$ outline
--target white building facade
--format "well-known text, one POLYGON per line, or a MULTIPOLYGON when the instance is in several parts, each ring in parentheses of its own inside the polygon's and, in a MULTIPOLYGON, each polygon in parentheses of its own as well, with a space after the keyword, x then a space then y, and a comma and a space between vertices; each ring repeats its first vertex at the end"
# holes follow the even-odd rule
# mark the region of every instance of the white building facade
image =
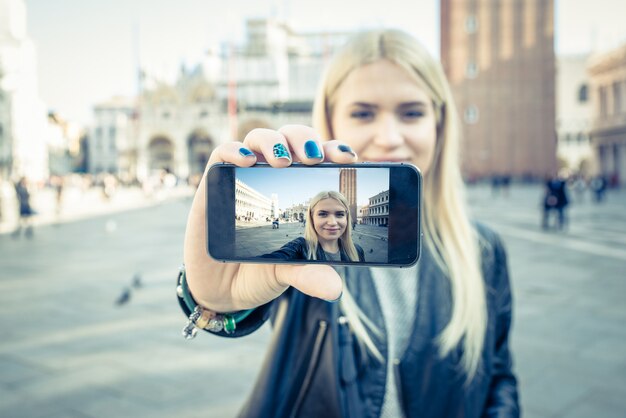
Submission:
POLYGON ((563 168, 575 173, 579 172, 584 175, 590 175, 593 168, 593 150, 591 146, 591 93, 587 71, 588 55, 575 55, 571 56, 561 56, 557 58, 556 110, 557 118, 556 124, 558 141, 557 148, 557 154, 563 168))
POLYGON ((235 199, 236 203, 235 208, 235 214, 237 221, 244 221, 248 222, 257 221, 268 221, 273 219, 273 205, 274 201, 270 198, 264 195, 237 179, 235 180, 235 199))
POLYGON ((193 72, 181 74, 181 78, 174 87, 160 82, 145 90, 139 100, 137 138, 137 177, 143 179, 161 170, 169 171, 181 177, 186 177, 203 172, 212 151, 224 138, 228 138, 228 119, 215 92, 215 88, 205 77, 200 67, 193 72))
POLYGON ((3 177, 16 176, 25 176, 32 180, 42 180, 48 177, 48 155, 46 141, 49 132, 46 106, 39 97, 37 75, 36 51, 33 43, 26 34, 26 8, 23 0, 0 0, 0 173, 3 177))
POLYGON ((336 48, 346 40, 348 33, 297 34, 284 24, 268 19, 247 21, 248 40, 241 46, 225 45, 219 50, 211 50, 206 53, 204 61, 192 70, 182 69, 178 81, 173 85, 146 78, 138 102, 136 141, 137 177, 142 180, 163 169, 183 178, 201 175, 213 149, 221 143, 235 139, 243 140, 248 131, 256 127, 276 128, 289 123, 311 124, 311 111, 318 82, 325 64, 336 48))
POLYGON ((626 178, 626 42, 619 47, 605 53, 593 57, 589 64, 590 87, 592 92, 592 127, 591 134, 594 153, 598 165, 597 172, 609 180, 609 185, 613 187, 621 186, 626 178))
POLYGON ((87 152, 88 171, 93 174, 103 173, 104 172, 118 175, 124 180, 130 181, 136 175, 136 145, 135 141, 136 119, 136 108, 133 100, 121 97, 115 97, 108 101, 97 104, 94 108, 94 123, 89 134, 89 144, 87 152))
POLYGON ((362 208, 362 223, 366 225, 383 226, 388 226, 389 222, 389 189, 371 197, 370 196, 368 205, 362 208))

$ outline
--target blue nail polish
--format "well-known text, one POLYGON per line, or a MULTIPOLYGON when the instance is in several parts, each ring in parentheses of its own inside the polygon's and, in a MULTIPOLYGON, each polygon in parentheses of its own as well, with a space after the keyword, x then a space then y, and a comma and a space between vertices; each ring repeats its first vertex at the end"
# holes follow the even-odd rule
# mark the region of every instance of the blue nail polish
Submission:
POLYGON ((250 150, 246 148, 243 147, 239 149, 239 153, 244 157, 254 156, 254 153, 250 150))
POLYGON ((339 145, 338 148, 340 151, 348 153, 352 155, 352 156, 356 156, 356 154, 349 146, 345 145, 339 145))
POLYGON ((281 143, 278 143, 273 146, 273 153, 275 158, 283 159, 287 159, 291 162, 291 157, 286 147, 281 143))
POLYGON ((305 154, 307 158, 316 159, 322 159, 323 157, 322 153, 316 142, 312 140, 308 140, 304 145, 304 148, 305 154))

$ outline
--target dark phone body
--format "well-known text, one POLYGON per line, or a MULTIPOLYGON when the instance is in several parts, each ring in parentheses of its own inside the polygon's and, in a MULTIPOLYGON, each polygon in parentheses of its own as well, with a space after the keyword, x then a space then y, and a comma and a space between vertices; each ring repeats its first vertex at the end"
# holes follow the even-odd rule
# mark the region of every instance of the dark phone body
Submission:
POLYGON ((277 169, 263 163, 243 169, 223 162, 210 167, 207 176, 207 252, 215 260, 226 262, 357 265, 407 267, 415 264, 419 258, 421 242, 421 209, 422 175, 414 165, 403 163, 360 163, 344 165, 325 163, 313 166, 295 163, 286 168, 277 169), (322 190, 334 190, 342 192, 348 201, 355 228, 352 232, 352 238, 360 254, 364 254, 365 261, 344 261, 294 259, 284 254, 293 255, 293 251, 277 252, 283 245, 297 245, 303 242, 306 214, 308 203, 303 196, 311 198, 322 190), (360 214, 356 213, 366 198, 368 207, 360 214), (278 208, 282 200, 284 206, 291 204, 288 208, 278 208))

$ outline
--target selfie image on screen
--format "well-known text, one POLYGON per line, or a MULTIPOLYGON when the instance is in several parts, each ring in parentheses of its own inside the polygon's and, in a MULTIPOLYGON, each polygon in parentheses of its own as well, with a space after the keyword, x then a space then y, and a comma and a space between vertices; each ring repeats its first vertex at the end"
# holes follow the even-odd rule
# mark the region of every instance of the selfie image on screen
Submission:
POLYGON ((327 168, 323 169, 305 168, 294 170, 287 174, 284 170, 237 168, 235 172, 235 255, 242 258, 257 257, 307 259, 301 250, 306 247, 305 240, 331 242, 336 239, 341 252, 316 254, 316 260, 345 260, 346 253, 356 254, 359 262, 386 263, 388 259, 389 217, 389 168, 327 168))

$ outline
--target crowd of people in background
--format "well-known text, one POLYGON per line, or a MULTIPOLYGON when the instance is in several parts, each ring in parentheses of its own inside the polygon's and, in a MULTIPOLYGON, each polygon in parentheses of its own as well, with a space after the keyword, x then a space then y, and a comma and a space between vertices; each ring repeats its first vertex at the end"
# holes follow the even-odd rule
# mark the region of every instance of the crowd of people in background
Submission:
POLYGON ((10 180, 0 179, 0 225, 4 225, 3 229, 12 228, 11 236, 16 239, 22 236, 29 238, 34 236, 34 225, 39 215, 54 216, 60 220, 70 205, 81 205, 81 199, 90 194, 96 193, 104 204, 112 202, 120 189, 130 189, 135 188, 141 191, 146 199, 159 199, 161 194, 176 187, 189 185, 193 188, 197 187, 197 179, 190 177, 188 181, 182 180, 168 170, 157 170, 144 181, 134 180, 124 180, 113 174, 103 173, 96 175, 77 173, 62 175, 53 174, 48 179, 41 181, 33 181, 23 176, 10 180), (74 196, 78 200, 68 198, 68 193, 74 196))
MULTIPOLYGON (((585 195, 590 194, 590 201, 597 203, 605 202, 607 190, 620 187, 619 175, 615 174, 609 176, 605 175, 586 176, 580 173, 571 173, 565 169, 561 169, 558 174, 548 176, 544 179, 540 205, 542 213, 540 225, 543 230, 557 229, 562 230, 566 229, 568 223, 567 208, 571 203, 580 204, 586 200, 585 195), (569 195, 574 196, 572 200, 569 195)), ((513 179, 510 174, 496 174, 489 178, 492 197, 508 197, 511 183, 513 179)), ((523 179, 523 183, 529 183, 528 179, 523 179)))
POLYGON ((543 209, 543 214, 541 223, 542 229, 546 230, 550 229, 551 222, 550 219, 552 214, 556 215, 555 227, 559 230, 563 230, 567 228, 568 220, 566 209, 572 202, 570 198, 570 191, 576 195, 576 202, 581 204, 585 200, 584 196, 587 190, 592 194, 592 198, 594 202, 599 203, 604 202, 606 191, 609 186, 615 187, 619 187, 619 182, 616 176, 612 176, 610 180, 605 176, 599 175, 587 179, 581 174, 569 175, 566 170, 561 170, 556 176, 549 176, 545 179, 542 205, 543 209))
MULTIPOLYGON (((195 189, 199 182, 199 175, 190 176, 186 179, 181 179, 168 170, 158 170, 142 182, 136 179, 125 180, 109 173, 102 173, 97 175, 85 174, 51 175, 45 182, 33 182, 24 177, 19 177, 10 182, 0 180, 0 223, 6 222, 8 218, 17 219, 12 236, 16 238, 22 235, 29 238, 33 237, 33 220, 38 212, 32 197, 42 190, 47 189, 54 191, 54 212, 58 218, 62 215, 65 190, 69 188, 79 189, 83 194, 92 189, 100 189, 103 201, 108 202, 112 200, 119 188, 140 187, 147 198, 157 197, 164 190, 183 185, 187 185, 195 189), (14 206, 17 216, 9 215, 12 204, 7 205, 2 201, 15 201, 14 206)), ((568 220, 566 209, 572 203, 579 204, 586 200, 585 195, 590 194, 590 201, 597 203, 604 203, 608 189, 619 187, 620 183, 617 175, 608 176, 600 175, 586 177, 581 174, 571 174, 561 171, 559 175, 549 176, 544 179, 541 205, 542 211, 541 225, 544 230, 551 229, 552 224, 559 230, 566 229, 568 220)), ((498 174, 490 178, 491 192, 493 197, 501 196, 508 197, 513 177, 508 174, 498 174)))

